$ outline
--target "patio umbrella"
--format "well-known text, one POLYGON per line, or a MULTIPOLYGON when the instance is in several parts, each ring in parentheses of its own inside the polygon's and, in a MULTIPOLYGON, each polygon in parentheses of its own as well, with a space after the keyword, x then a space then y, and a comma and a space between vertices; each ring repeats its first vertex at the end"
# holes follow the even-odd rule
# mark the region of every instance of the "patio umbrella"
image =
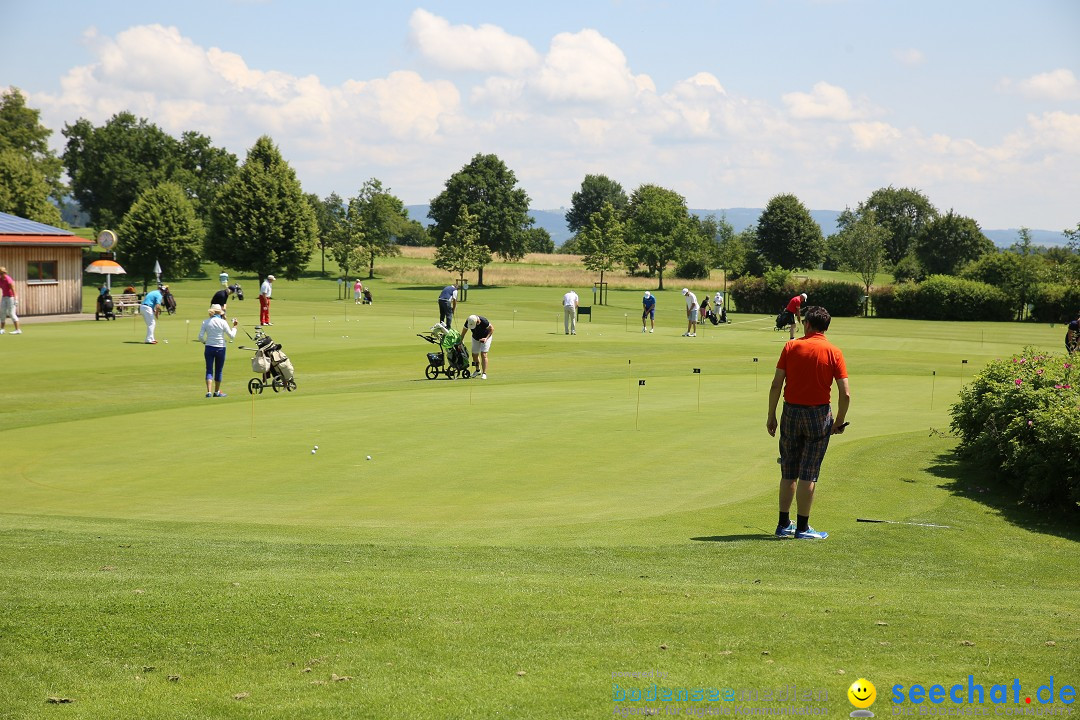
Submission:
POLYGON ((111 289, 111 275, 127 274, 124 268, 115 261, 102 259, 96 260, 91 263, 85 268, 85 272, 91 273, 102 274, 106 276, 106 287, 111 289))

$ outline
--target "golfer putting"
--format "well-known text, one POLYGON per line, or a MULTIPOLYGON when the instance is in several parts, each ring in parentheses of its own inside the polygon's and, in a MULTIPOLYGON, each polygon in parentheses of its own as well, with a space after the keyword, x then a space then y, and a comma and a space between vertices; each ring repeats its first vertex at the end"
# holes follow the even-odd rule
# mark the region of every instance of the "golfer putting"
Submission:
POLYGON ((809 517, 820 469, 832 434, 842 434, 848 424, 846 420, 850 399, 846 365, 841 351, 825 339, 832 318, 823 307, 811 307, 806 312, 804 320, 804 337, 787 342, 779 358, 770 390, 766 429, 774 437, 779 424, 781 477, 779 489, 779 517, 775 534, 777 538, 825 539, 829 533, 813 529, 809 524, 809 517), (835 381, 839 396, 837 414, 834 420, 831 408, 831 388, 835 381), (778 425, 775 409, 782 393, 784 397, 783 415, 778 425), (797 504, 797 522, 790 520, 790 510, 793 499, 797 504))

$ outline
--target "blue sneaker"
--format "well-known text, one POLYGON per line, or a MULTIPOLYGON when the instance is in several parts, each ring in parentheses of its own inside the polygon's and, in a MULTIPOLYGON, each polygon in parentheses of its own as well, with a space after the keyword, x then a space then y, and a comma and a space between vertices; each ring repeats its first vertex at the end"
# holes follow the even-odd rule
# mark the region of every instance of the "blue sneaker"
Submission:
POLYGON ((828 537, 828 533, 823 531, 815 531, 812 527, 808 527, 806 531, 798 532, 797 531, 793 534, 795 539, 809 539, 820 540, 828 537))
POLYGON ((786 527, 778 525, 775 532, 775 537, 780 538, 780 539, 793 537, 795 535, 796 527, 795 522, 791 522, 786 527))

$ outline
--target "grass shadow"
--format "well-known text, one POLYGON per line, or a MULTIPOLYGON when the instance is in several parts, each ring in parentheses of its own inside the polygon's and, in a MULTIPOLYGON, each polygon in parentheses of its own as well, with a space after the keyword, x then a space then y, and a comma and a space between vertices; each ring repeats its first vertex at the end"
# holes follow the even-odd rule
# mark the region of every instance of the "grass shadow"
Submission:
POLYGON ((1039 533, 1057 536, 1080 543, 1080 530, 1077 525, 1077 507, 1047 507, 1023 503, 1015 490, 994 479, 988 477, 986 471, 946 451, 938 455, 927 469, 930 474, 944 481, 940 487, 960 496, 977 502, 994 510, 996 514, 1011 524, 1039 533))
POLYGON ((722 535, 691 537, 690 540, 701 542, 735 542, 752 540, 761 541, 774 541, 778 539, 770 534, 753 533, 755 534, 744 534, 722 535))

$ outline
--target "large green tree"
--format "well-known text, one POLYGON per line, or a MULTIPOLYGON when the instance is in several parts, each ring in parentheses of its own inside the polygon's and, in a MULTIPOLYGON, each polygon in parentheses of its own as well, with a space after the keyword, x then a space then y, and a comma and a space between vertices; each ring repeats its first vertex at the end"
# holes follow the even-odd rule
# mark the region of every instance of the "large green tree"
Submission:
POLYGON ((195 212, 193 204, 186 196, 182 188, 174 183, 166 182, 142 192, 117 228, 117 256, 130 276, 141 277, 146 283, 153 277, 155 263, 160 263, 163 276, 170 278, 185 277, 199 268, 204 234, 202 224, 195 212))
POLYGON ((408 221, 408 213, 401 200, 389 192, 378 179, 372 178, 365 182, 357 196, 350 201, 350 215, 358 214, 362 230, 361 246, 368 265, 369 278, 374 278, 374 262, 376 257, 398 255, 402 252, 395 242, 396 235, 404 229, 408 221))
MULTIPOLYGON (((521 259, 525 255, 526 241, 525 230, 533 224, 533 218, 528 215, 529 198, 525 191, 518 187, 514 173, 494 154, 477 154, 470 162, 446 181, 444 191, 431 201, 428 215, 434 222, 429 231, 439 246, 443 237, 458 223, 460 207, 468 206, 470 213, 476 216, 480 243, 504 259, 512 261, 521 259)), ((483 285, 483 266, 478 269, 478 285, 483 285)))
POLYGON ((36 164, 24 154, 12 149, 0 150, 0 211, 39 222, 55 226, 62 224, 60 210, 49 200, 52 191, 48 182, 36 164))
POLYGON ((571 201, 571 208, 565 214, 568 229, 575 234, 587 228, 594 214, 601 211, 605 204, 610 204, 621 216, 630 201, 621 185, 604 175, 588 174, 583 180, 580 190, 573 193, 571 201))
POLYGON ((643 184, 632 193, 626 212, 626 224, 625 235, 628 247, 626 261, 628 266, 643 265, 658 277, 658 290, 663 290, 663 274, 668 265, 677 255, 680 249, 690 238, 692 231, 689 212, 684 197, 674 191, 651 184, 643 184))
POLYGON ((47 142, 53 131, 40 124, 40 111, 26 107, 25 96, 15 87, 0 94, 0 211, 52 225, 61 224, 60 212, 55 205, 61 201, 64 187, 60 180, 63 164, 49 148, 47 142))
POLYGON ((91 222, 97 228, 115 227, 142 192, 166 181, 178 183, 192 203, 197 214, 206 225, 217 194, 237 170, 237 159, 233 154, 212 145, 210 139, 196 132, 185 132, 179 141, 149 121, 125 111, 115 115, 99 128, 83 118, 64 128, 63 133, 67 139, 63 160, 71 181, 72 195, 90 216, 91 222))
POLYGON ((93 226, 99 228, 115 228, 141 193, 169 179, 175 167, 178 142, 155 125, 128 112, 116 114, 99 129, 82 117, 72 125, 65 125, 63 133, 67 139, 63 160, 71 181, 72 195, 89 215, 93 226))
POLYGON ((628 249, 624 240, 625 226, 617 209, 610 202, 605 202, 599 211, 593 213, 587 226, 577 234, 580 252, 583 256, 582 261, 587 269, 600 273, 599 282, 604 283, 604 273, 613 269, 625 258, 628 249))
POLYGON ((353 271, 363 267, 365 259, 364 234, 363 220, 358 202, 354 199, 341 207, 341 213, 334 221, 329 232, 327 247, 333 260, 338 266, 343 276, 347 277, 353 274, 353 271))
POLYGON ((759 218, 756 230, 758 251, 768 264, 790 270, 814 268, 823 258, 825 245, 821 229, 802 202, 794 194, 781 194, 772 198, 759 218))
POLYGON ((888 263, 893 266, 899 262, 913 250, 915 239, 925 226, 940 215, 937 210, 923 193, 914 188, 895 188, 891 186, 875 191, 856 208, 856 214, 862 215, 870 211, 874 213, 877 224, 885 229, 888 234, 885 240, 885 250, 888 263))
POLYGON ((491 261, 491 250, 480 242, 479 218, 475 215, 471 214, 467 205, 461 205, 455 222, 442 236, 435 253, 433 264, 440 269, 457 274, 459 286, 464 284, 464 273, 480 269, 491 261))
POLYGON ((955 275, 963 265, 995 250, 993 243, 982 232, 974 219, 955 214, 951 209, 947 214, 931 221, 920 232, 915 241, 915 254, 927 274, 955 275))
POLYGON ((206 241, 207 255, 211 260, 236 270, 256 272, 260 278, 279 271, 288 279, 297 279, 314 252, 318 230, 315 214, 306 199, 294 172, 268 136, 261 136, 249 151, 241 169, 219 192, 211 214, 212 222, 206 241))

